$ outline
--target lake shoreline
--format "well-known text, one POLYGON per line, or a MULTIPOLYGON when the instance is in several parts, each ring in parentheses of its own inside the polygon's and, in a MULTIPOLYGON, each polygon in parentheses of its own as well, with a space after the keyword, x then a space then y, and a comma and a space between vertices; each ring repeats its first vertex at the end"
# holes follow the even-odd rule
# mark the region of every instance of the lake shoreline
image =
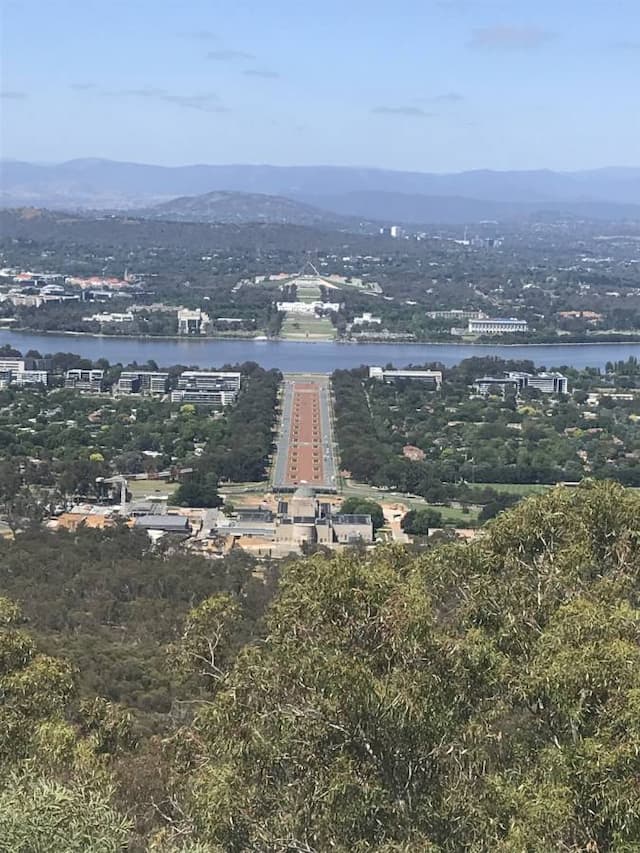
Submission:
POLYGON ((394 364, 397 368, 413 365, 437 364, 450 367, 468 358, 501 358, 506 361, 530 361, 540 369, 589 367, 604 369, 608 362, 624 361, 632 356, 640 359, 640 343, 546 344, 482 344, 437 342, 433 344, 341 342, 239 339, 134 337, 75 333, 71 334, 12 331, 0 335, 0 344, 6 344, 24 353, 31 350, 47 354, 58 352, 73 353, 93 361, 103 358, 112 363, 144 364, 151 360, 160 365, 186 365, 202 369, 212 369, 216 366, 255 362, 267 369, 273 368, 288 372, 329 374, 340 369, 350 369, 364 366, 394 364))
POLYGON ((110 334, 64 330, 39 330, 11 327, 4 328, 0 326, 0 337, 3 332, 37 336, 63 336, 77 339, 82 338, 141 342, 168 341, 203 344, 218 342, 234 342, 266 344, 317 344, 348 346, 415 347, 426 346, 482 348, 499 346, 501 348, 579 347, 640 345, 640 337, 613 341, 572 341, 505 343, 500 341, 498 335, 494 341, 474 342, 459 340, 448 341, 366 340, 325 339, 305 339, 261 336, 216 336, 142 335, 110 334))

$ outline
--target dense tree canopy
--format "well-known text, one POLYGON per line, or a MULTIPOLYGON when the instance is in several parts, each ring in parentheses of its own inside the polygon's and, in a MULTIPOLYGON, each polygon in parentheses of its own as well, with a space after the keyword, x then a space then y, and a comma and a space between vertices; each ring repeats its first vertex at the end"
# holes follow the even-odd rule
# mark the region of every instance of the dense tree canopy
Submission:
POLYGON ((402 528, 406 533, 414 535, 428 535, 430 529, 442 526, 442 514, 438 511, 431 508, 426 509, 410 510, 402 520, 402 528))
POLYGON ((614 485, 586 486, 574 491, 559 489, 502 514, 476 544, 444 546, 414 560, 398 550, 380 551, 370 557, 311 558, 288 566, 269 618, 267 642, 246 650, 196 724, 204 761, 190 783, 192 813, 198 835, 225 850, 460 851, 634 850, 640 833, 640 727, 640 622, 637 604, 640 582, 639 498, 614 485))
POLYGON ((617 480, 625 485, 640 486, 640 432, 637 425, 640 414, 640 396, 621 397, 615 390, 637 388, 639 383, 634 361, 622 362, 604 376, 597 370, 565 370, 578 395, 553 395, 526 388, 516 397, 512 392, 482 397, 472 391, 473 381, 485 375, 500 376, 506 371, 536 371, 532 362, 473 357, 449 369, 437 364, 427 365, 443 370, 443 384, 437 391, 418 381, 383 382, 369 378, 365 369, 335 371, 332 378, 336 404, 336 429, 342 465, 355 479, 382 487, 416 494, 437 503, 453 499, 485 504, 497 498, 476 484, 554 484, 560 482, 579 482, 584 476, 617 480), (402 453, 407 444, 422 451, 423 459, 409 459, 402 453), (595 393, 599 405, 587 405, 587 391, 595 393))
POLYGON ((345 499, 341 506, 340 512, 346 514, 361 514, 370 515, 371 517, 374 530, 377 530, 384 525, 384 515, 381 505, 375 501, 355 496, 345 499))
POLYGON ((101 695, 137 710, 139 720, 150 727, 170 711, 175 700, 192 698, 192 690, 185 691, 180 672, 167 664, 167 644, 177 641, 182 623, 189 610, 211 595, 227 592, 242 600, 243 617, 232 640, 235 650, 255 634, 266 603, 273 592, 269 571, 263 571, 263 578, 255 576, 255 560, 239 550, 216 562, 191 554, 177 553, 172 549, 150 549, 147 534, 121 526, 102 530, 80 529, 74 533, 27 530, 13 542, 0 539, 0 591, 20 604, 33 635, 48 653, 68 659, 77 669, 77 683, 83 698, 101 695))
MULTIPOLYGON (((70 389, 34 390, 0 389, 0 513, 18 528, 25 518, 38 520, 51 509, 79 498, 97 498, 96 478, 119 474, 146 474, 151 477, 162 471, 173 477, 184 471, 175 503, 186 506, 217 506, 220 502, 217 493, 218 481, 259 481, 265 479, 271 454, 277 413, 277 397, 281 374, 275 370, 265 370, 252 361, 234 367, 242 373, 242 385, 236 401, 219 411, 188 405, 178 406, 166 400, 138 396, 111 398, 101 395, 81 395, 70 389)), ((77 365, 80 359, 70 354, 60 353, 52 359, 77 365)), ((122 365, 111 366, 117 376, 122 365)))
POLYGON ((61 544, 59 560, 39 545, 40 571, 22 533, 0 553, 4 590, 27 567, 39 605, 28 604, 34 628, 60 611, 60 652, 78 629, 64 623, 68 596, 77 627, 88 617, 78 605, 85 597, 95 615, 118 614, 119 625, 138 613, 138 638, 157 636, 150 617, 160 612, 149 594, 157 585, 169 602, 182 602, 182 619, 164 653, 177 692, 190 697, 181 714, 167 716, 161 739, 136 727, 134 715, 104 699, 78 698, 75 667, 40 650, 23 628, 17 607, 4 599, 0 604, 0 767, 0 850, 66 853, 70 850, 203 853, 360 851, 454 853, 459 851, 635 853, 640 832, 640 529, 640 497, 616 484, 586 481, 576 489, 560 487, 501 513, 472 544, 448 543, 417 555, 396 547, 292 560, 284 565, 279 589, 269 608, 264 633, 251 615, 252 583, 240 566, 212 567, 209 579, 185 562, 184 584, 162 567, 162 558, 129 553, 127 575, 118 553, 130 532, 77 534, 82 553, 63 583, 65 546, 73 537, 50 536, 61 544), (95 590, 79 569, 82 561, 100 565, 92 579, 95 590), (183 609, 189 582, 197 593, 191 611, 183 609), (46 618, 46 596, 62 589, 46 618), (148 591, 135 593, 138 571, 148 591))

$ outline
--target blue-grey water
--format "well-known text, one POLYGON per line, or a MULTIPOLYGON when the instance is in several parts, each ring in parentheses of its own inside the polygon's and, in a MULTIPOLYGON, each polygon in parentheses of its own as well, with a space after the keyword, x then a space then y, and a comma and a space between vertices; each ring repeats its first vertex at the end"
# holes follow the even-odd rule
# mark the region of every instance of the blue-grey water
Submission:
POLYGON ((150 359, 165 367, 177 364, 210 367, 254 361, 266 368, 277 368, 286 372, 305 372, 330 373, 339 368, 350 368, 362 365, 381 365, 392 364, 399 367, 436 361, 450 367, 471 356, 497 356, 507 359, 529 359, 539 367, 603 367, 609 361, 625 360, 630 356, 640 357, 640 343, 619 343, 556 345, 531 345, 399 344, 344 344, 332 342, 312 342, 192 339, 122 338, 76 335, 27 333, 0 330, 0 345, 9 344, 25 353, 32 348, 44 355, 57 352, 72 352, 91 359, 106 358, 112 363, 143 363, 150 359))

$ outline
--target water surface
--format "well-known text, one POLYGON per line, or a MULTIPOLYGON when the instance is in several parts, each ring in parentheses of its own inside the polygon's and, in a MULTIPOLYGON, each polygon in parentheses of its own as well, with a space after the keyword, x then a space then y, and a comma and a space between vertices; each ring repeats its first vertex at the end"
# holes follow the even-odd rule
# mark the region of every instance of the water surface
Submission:
POLYGON ((254 361, 266 368, 277 368, 286 372, 330 373, 339 368, 346 369, 363 365, 393 365, 400 367, 437 361, 446 366, 452 366, 471 356, 496 356, 508 359, 529 359, 539 367, 604 367, 608 361, 626 360, 630 356, 640 357, 640 343, 623 343, 544 345, 519 345, 411 344, 388 343, 372 344, 344 344, 333 342, 313 342, 192 339, 122 338, 76 335, 29 333, 0 330, 0 346, 7 343, 25 353, 31 348, 45 355, 56 352, 72 352, 91 359, 106 358, 112 363, 143 363, 152 358, 160 367, 181 364, 205 368, 254 361))

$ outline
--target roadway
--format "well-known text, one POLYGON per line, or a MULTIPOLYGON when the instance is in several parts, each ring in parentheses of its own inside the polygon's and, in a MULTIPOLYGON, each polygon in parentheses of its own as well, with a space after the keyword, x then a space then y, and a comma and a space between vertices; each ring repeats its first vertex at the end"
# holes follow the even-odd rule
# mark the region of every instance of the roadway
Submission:
POLYGON ((331 400, 329 380, 326 376, 310 375, 309 376, 285 377, 282 401, 282 413, 277 444, 276 458, 273 470, 273 488, 277 491, 290 491, 302 484, 308 484, 319 492, 337 492, 337 468, 335 458, 331 412, 331 400))

